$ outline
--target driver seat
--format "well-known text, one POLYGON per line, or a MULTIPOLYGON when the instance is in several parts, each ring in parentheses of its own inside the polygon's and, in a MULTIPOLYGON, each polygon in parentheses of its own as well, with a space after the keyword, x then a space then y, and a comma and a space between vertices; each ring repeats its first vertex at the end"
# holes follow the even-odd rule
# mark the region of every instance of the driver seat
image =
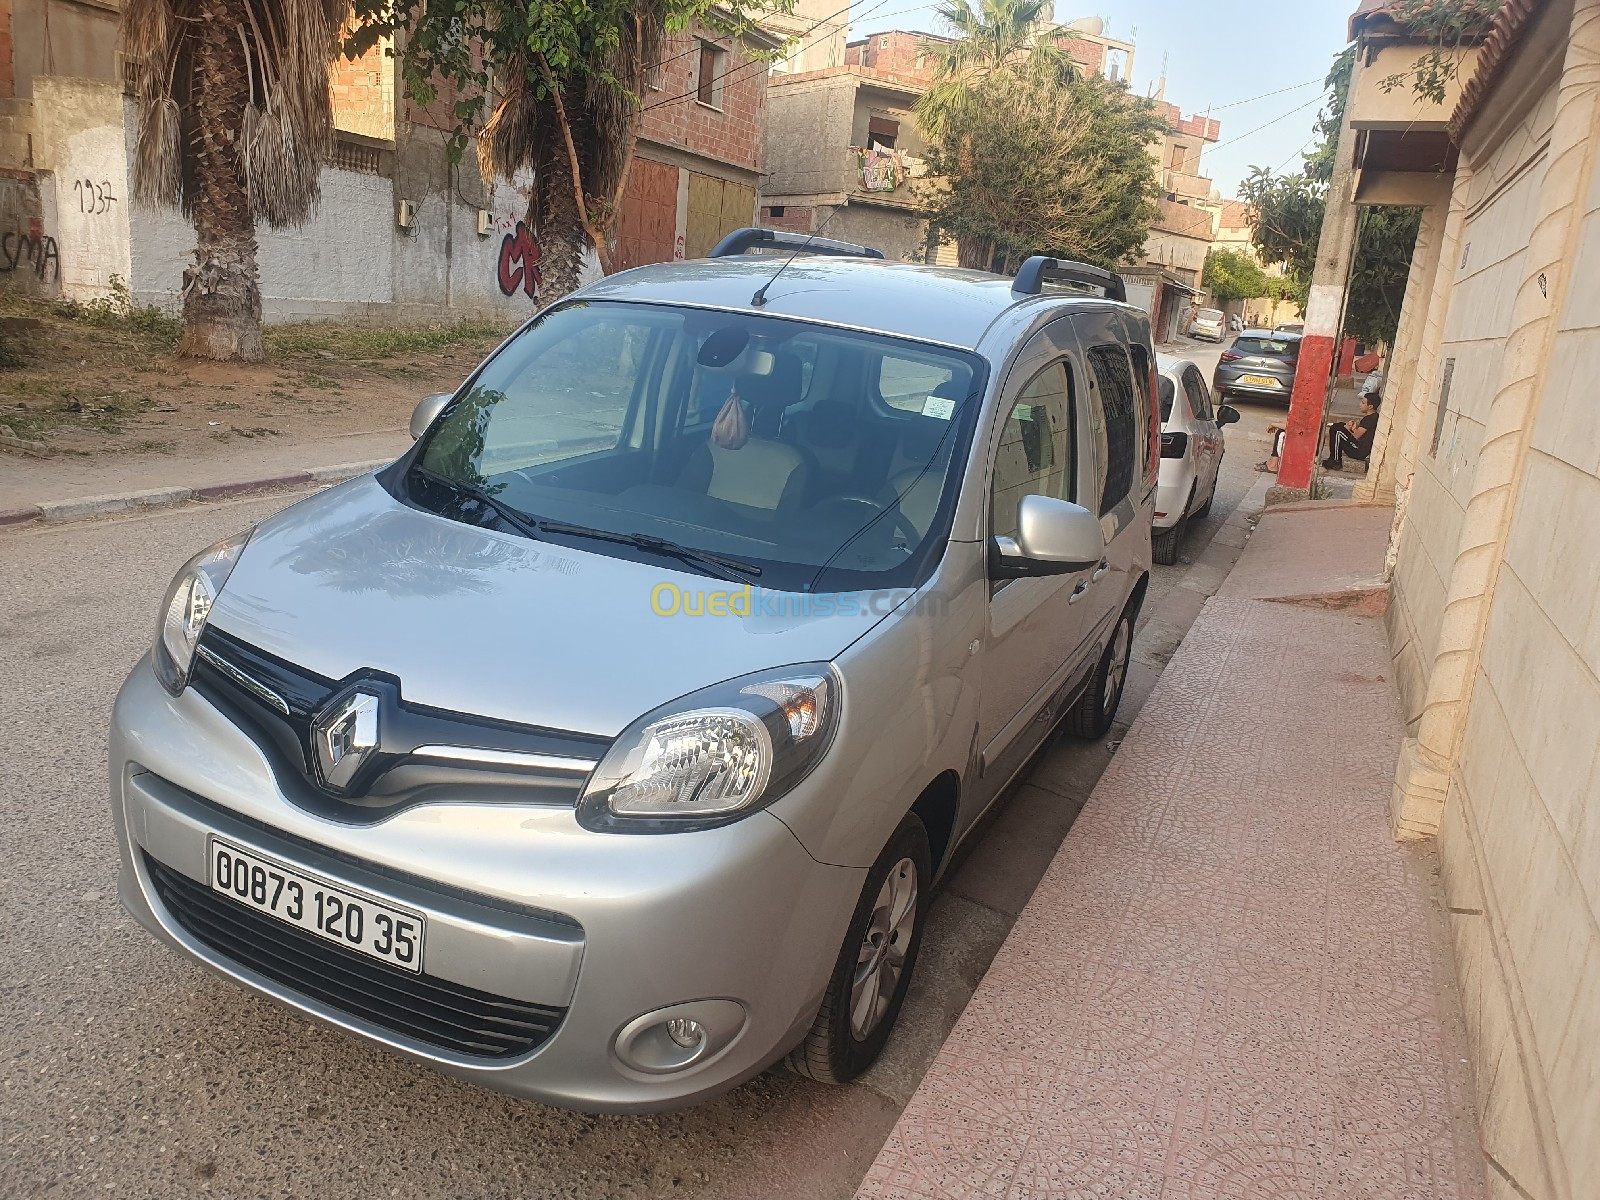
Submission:
POLYGON ((741 371, 735 378, 736 392, 749 407, 751 435, 739 449, 728 449, 708 440, 692 454, 678 480, 678 486, 739 507, 764 520, 795 511, 803 503, 812 474, 806 456, 794 446, 775 440, 785 410, 801 400, 802 374, 800 361, 791 354, 781 353, 774 357, 773 369, 767 375, 741 371))

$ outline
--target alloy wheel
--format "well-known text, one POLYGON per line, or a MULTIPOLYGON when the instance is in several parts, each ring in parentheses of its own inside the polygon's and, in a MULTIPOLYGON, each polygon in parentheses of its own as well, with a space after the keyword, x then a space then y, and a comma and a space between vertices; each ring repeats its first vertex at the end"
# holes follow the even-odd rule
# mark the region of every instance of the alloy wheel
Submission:
POLYGON ((851 1034, 859 1041, 867 1038, 882 1020, 892 1001, 905 967, 906 953, 912 942, 918 911, 918 869, 910 857, 904 857, 894 864, 882 884, 860 948, 852 980, 850 999, 851 1034))

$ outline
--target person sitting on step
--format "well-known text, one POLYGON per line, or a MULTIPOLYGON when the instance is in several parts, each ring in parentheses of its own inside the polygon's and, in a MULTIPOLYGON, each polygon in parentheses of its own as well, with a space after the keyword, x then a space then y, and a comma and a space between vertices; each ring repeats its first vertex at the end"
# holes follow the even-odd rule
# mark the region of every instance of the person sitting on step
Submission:
POLYGON ((1330 470, 1342 469, 1344 457, 1366 462, 1371 454, 1382 396, 1374 392, 1362 395, 1360 415, 1356 420, 1330 424, 1325 432, 1328 455, 1323 461, 1323 466, 1330 470))

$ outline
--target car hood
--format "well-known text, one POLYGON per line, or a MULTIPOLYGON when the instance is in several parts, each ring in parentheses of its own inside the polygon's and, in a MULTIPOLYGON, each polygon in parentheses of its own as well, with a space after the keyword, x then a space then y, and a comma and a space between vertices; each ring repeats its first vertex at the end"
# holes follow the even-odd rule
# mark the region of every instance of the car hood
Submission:
POLYGON ((402 505, 368 475, 295 505, 258 526, 211 612, 215 626, 285 660, 336 681, 365 668, 393 674, 408 702, 493 719, 610 737, 647 711, 703 686, 772 666, 831 660, 880 620, 856 593, 801 616, 796 594, 752 592, 747 615, 658 616, 652 598, 663 583, 689 594, 737 594, 741 585, 681 570, 668 559, 659 565, 622 560, 467 525, 402 505))

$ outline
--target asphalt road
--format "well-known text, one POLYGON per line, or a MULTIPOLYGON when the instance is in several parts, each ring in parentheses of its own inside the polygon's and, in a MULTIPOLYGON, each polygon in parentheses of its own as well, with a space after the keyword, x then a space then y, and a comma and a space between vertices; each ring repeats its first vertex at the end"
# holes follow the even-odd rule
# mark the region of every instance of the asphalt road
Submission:
MULTIPOLYGON (((1219 497, 1210 518, 1192 523, 1179 567, 1157 569, 1121 725, 1102 743, 1056 745, 997 811, 936 900, 915 988, 885 1057, 862 1082, 836 1090, 773 1071, 722 1099, 682 1113, 634 1118, 579 1116, 477 1090, 300 1019, 174 957, 122 914, 114 897, 116 860, 106 806, 104 737, 114 691, 150 641, 159 592, 194 549, 251 524, 287 501, 282 497, 196 506, 155 514, 0 534, 0 810, 6 830, 0 848, 0 1196, 251 1197, 721 1197, 848 1197, 979 979, 1197 608, 1232 564, 1218 531, 1253 483, 1270 409, 1244 408, 1244 421, 1230 428, 1219 497)), ((1193 351, 1208 377, 1218 348, 1193 351)))

